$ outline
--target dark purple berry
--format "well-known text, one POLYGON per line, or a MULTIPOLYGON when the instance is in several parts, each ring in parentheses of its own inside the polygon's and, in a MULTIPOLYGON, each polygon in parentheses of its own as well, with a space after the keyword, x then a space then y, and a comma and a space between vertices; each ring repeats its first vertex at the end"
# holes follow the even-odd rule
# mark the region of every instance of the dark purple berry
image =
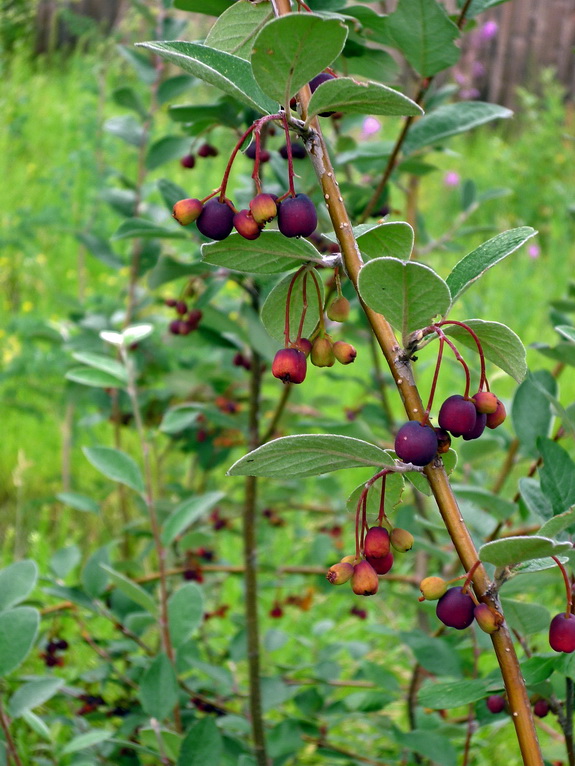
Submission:
POLYGON ((486 425, 487 415, 482 413, 478 412, 476 416, 476 423, 473 429, 469 432, 464 434, 463 437, 464 440, 473 440, 479 438, 482 434, 485 429, 486 425))
POLYGON ((247 158, 254 160, 256 156, 256 145, 255 141, 252 141, 246 149, 244 153, 247 158))
POLYGON ((561 613, 554 617, 550 624, 549 635, 549 642, 552 649, 557 652, 572 653, 575 649, 575 615, 571 614, 561 613))
POLYGON ((504 697, 500 695, 492 695, 487 698, 486 703, 488 709, 491 713, 496 714, 502 712, 505 708, 506 703, 504 697))
POLYGON ((180 334, 180 319, 176 319, 169 323, 169 331, 171 334, 178 335, 180 334))
POLYGON ((180 161, 181 166, 187 169, 192 169, 195 165, 195 158, 193 154, 188 154, 181 158, 180 161))
MULTIPOLYGON (((294 159, 304 159, 308 155, 304 146, 301 142, 295 141, 291 143, 292 157, 294 159)), ((284 144, 279 150, 281 157, 287 160, 288 156, 287 144, 284 144)))
POLYGON ((289 197, 280 204, 278 211, 278 227, 281 233, 287 237, 294 237, 301 236, 306 237, 311 235, 317 226, 317 213, 314 205, 312 201, 307 195, 301 193, 293 197, 289 197))
POLYGON ((546 717, 549 712, 549 703, 544 699, 540 699, 535 702, 533 709, 534 714, 540 718, 546 717))
POLYGON ((400 428, 395 439, 395 451, 397 455, 403 462, 410 463, 419 466, 426 466, 434 457, 438 448, 438 440, 434 429, 428 425, 423 425, 416 421, 409 421, 400 428))
POLYGON ((470 626, 474 619, 474 613, 475 605, 473 600, 468 593, 463 593, 462 586, 457 586, 449 589, 439 600, 436 609, 436 615, 445 625, 460 630, 462 630, 470 626))
POLYGON ((204 144, 200 146, 197 152, 198 156, 203 158, 210 157, 214 157, 219 154, 218 149, 208 143, 204 143, 204 144))
POLYGON ((211 199, 204 205, 203 210, 197 221, 197 229, 205 236, 215 240, 222 240, 229 236, 233 228, 234 211, 225 202, 221 202, 217 199, 211 199))
POLYGON ((187 313, 188 309, 186 302, 182 300, 180 300, 176 302, 176 306, 175 307, 176 311, 179 315, 183 315, 187 313))
POLYGON ((445 400, 440 409, 438 420, 440 427, 450 432, 455 438, 472 432, 476 424, 477 416, 477 411, 475 405, 472 400, 460 395, 452 395, 445 400))
MULTIPOLYGON (((335 79, 334 76, 326 72, 324 72, 319 74, 310 81, 309 84, 312 95, 318 87, 325 82, 332 79, 335 79)), ((332 116, 336 112, 332 111, 327 112, 323 112, 319 113, 319 116, 326 117, 332 116)))

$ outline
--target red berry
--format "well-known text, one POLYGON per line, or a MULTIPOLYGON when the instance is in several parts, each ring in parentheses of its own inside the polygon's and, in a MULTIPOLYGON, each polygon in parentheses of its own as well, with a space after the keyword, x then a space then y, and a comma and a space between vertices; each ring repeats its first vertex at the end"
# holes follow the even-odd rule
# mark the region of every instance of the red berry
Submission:
POLYGON ((491 429, 496 428, 503 423, 506 418, 506 411, 505 407, 501 401, 497 399, 497 407, 495 412, 487 415, 486 418, 486 426, 491 429))
POLYGON ((199 199, 193 198, 179 200, 173 207, 172 216, 182 225, 188 225, 197 220, 197 218, 201 215, 203 208, 202 202, 199 199))
POLYGON ((459 395, 452 395, 445 400, 440 409, 438 420, 440 427, 450 432, 453 436, 457 437, 472 432, 476 424, 477 416, 477 411, 472 400, 459 395))
POLYGON ((549 703, 544 699, 540 699, 535 702, 533 709, 534 714, 540 718, 546 717, 549 712, 549 703))
POLYGON ((492 695, 487 698, 486 703, 488 709, 491 713, 496 714, 502 712, 505 708, 506 702, 504 697, 500 695, 492 695))
POLYGON ((552 649, 557 652, 572 653, 575 649, 575 614, 560 613, 553 618, 550 625, 549 634, 549 642, 552 649))
POLYGON ((183 315, 187 313, 188 309, 186 302, 182 300, 180 300, 176 302, 175 310, 176 308, 176 313, 180 315, 183 315))
POLYGON ((434 457, 438 448, 438 441, 434 429, 428 425, 423 425, 416 421, 409 421, 400 428, 396 436, 395 443, 395 451, 397 455, 403 462, 410 463, 419 466, 426 466, 434 457))
POLYGON ((354 566, 354 570, 351 580, 352 589, 355 594, 367 596, 373 595, 377 592, 379 584, 377 573, 371 564, 367 560, 363 560, 354 566))
POLYGON ((197 221, 197 229, 205 236, 215 240, 223 240, 231 233, 234 223, 234 212, 225 202, 221 202, 217 199, 211 199, 204 205, 203 210, 197 221))
POLYGON ((371 565, 377 574, 378 575, 384 575, 388 573, 391 569, 393 565, 394 561, 394 557, 391 551, 388 554, 382 557, 371 557, 373 556, 366 557, 367 562, 371 565))
POLYGON ((354 566, 350 563, 344 562, 340 562, 330 567, 326 576, 328 581, 332 584, 337 585, 343 584, 352 578, 354 571, 354 566))
POLYGON ((247 240, 256 240, 260 235, 261 231, 260 227, 251 214, 248 209, 241 210, 233 216, 233 224, 238 233, 247 240))
POLYGON ((208 143, 203 143, 205 144, 201 145, 197 152, 198 156, 203 158, 210 157, 214 157, 219 154, 218 149, 208 143))
POLYGON ((364 544, 364 553, 366 557, 382 558, 390 552, 390 536, 388 530, 382 527, 376 526, 370 528, 366 534, 364 544))
POLYGON ((283 348, 278 351, 275 356, 272 365, 272 375, 286 383, 302 383, 306 376, 307 366, 307 360, 304 353, 294 348, 283 348))
POLYGON ((485 414, 491 414, 495 412, 497 408, 498 399, 493 393, 485 391, 480 391, 473 396, 472 398, 478 412, 485 414))
POLYGON ((280 204, 278 211, 278 227, 281 233, 287 237, 294 237, 301 236, 306 237, 311 235, 317 226, 317 213, 314 205, 312 201, 307 195, 301 193, 293 197, 289 197, 280 204))
POLYGON ((457 586, 449 589, 438 601, 436 609, 436 615, 445 625, 460 630, 464 629, 470 626, 474 618, 474 611, 475 605, 473 600, 468 593, 464 593, 461 586, 457 586))
POLYGON ((293 344, 293 347, 304 353, 307 358, 311 352, 312 348, 312 344, 310 340, 302 337, 297 341, 293 344))

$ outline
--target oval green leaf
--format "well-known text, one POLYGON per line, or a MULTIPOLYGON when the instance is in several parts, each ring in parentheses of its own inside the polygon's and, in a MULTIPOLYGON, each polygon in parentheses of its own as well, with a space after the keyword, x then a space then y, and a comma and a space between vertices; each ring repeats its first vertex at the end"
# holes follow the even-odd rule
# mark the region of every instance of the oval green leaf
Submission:
POLYGON ((257 239, 252 241, 247 240, 238 233, 232 234, 224 240, 202 245, 201 251, 203 261, 210 264, 243 273, 258 274, 272 274, 284 272, 292 268, 300 262, 323 263, 322 256, 308 240, 301 238, 287 238, 278 231, 263 231, 257 239))
POLYGON ((572 550, 572 545, 568 542, 559 542, 543 536, 518 536, 492 541, 485 544, 479 549, 479 557, 481 561, 499 566, 507 566, 535 559, 565 554, 572 550))
POLYGON ((52 677, 46 677, 31 681, 20 686, 12 696, 9 703, 9 712, 12 717, 16 718, 33 709, 43 704, 53 696, 64 684, 64 679, 52 677))
POLYGON ((361 252, 368 259, 375 259, 379 257, 391 257, 403 260, 408 259, 411 255, 414 243, 414 230, 407 222, 389 222, 373 226, 370 225, 368 230, 357 233, 357 242, 361 252))
POLYGON ((143 478, 139 468, 135 461, 128 455, 117 449, 105 447, 95 447, 91 448, 85 447, 83 451, 86 457, 91 464, 106 477, 129 487, 142 494, 145 490, 143 478))
POLYGON ((105 571, 109 578, 126 596, 151 614, 157 616, 157 608, 156 603, 151 595, 139 585, 104 563, 100 563, 101 569, 105 571))
POLYGON ((25 599, 32 591, 36 584, 38 576, 38 568, 36 564, 33 560, 27 559, 10 565, 0 571, 0 611, 6 610, 25 599))
POLYGON ((124 365, 120 362, 110 357, 100 354, 89 352, 78 352, 73 354, 74 358, 81 363, 88 366, 105 372, 117 378, 122 382, 127 383, 127 374, 124 365))
POLYGON ((205 45, 218 50, 224 51, 244 59, 249 59, 255 37, 263 25, 274 17, 273 10, 270 3, 254 3, 247 0, 239 0, 231 5, 218 19, 209 32, 205 40, 205 45))
POLYGON ((203 622, 204 610, 204 602, 202 589, 197 584, 192 582, 182 586, 172 594, 168 602, 168 617, 171 637, 174 647, 178 648, 186 642, 192 634, 203 622))
POLYGON ((72 368, 66 373, 65 378, 70 381, 82 385, 100 388, 120 388, 126 385, 116 376, 97 368, 80 366, 72 368))
POLYGON ((168 717, 178 700, 178 684, 174 669, 168 658, 164 653, 160 653, 155 658, 146 671, 141 681, 140 690, 140 698, 146 714, 161 721, 168 717))
POLYGON ((327 81, 321 84, 312 95, 308 109, 308 121, 317 114, 327 111, 341 111, 347 114, 357 114, 401 116, 411 116, 424 114, 421 107, 400 92, 382 84, 371 82, 361 82, 348 77, 343 77, 327 81))
POLYGON ((194 496, 185 500, 176 507, 164 523, 161 536, 163 544, 167 546, 172 543, 175 538, 183 532, 193 523, 204 515, 214 507, 226 494, 222 492, 210 492, 202 495, 194 496))
POLYGON ((0 613, 0 677, 5 676, 20 666, 27 656, 35 642, 40 620, 39 612, 31 607, 19 607, 0 613))

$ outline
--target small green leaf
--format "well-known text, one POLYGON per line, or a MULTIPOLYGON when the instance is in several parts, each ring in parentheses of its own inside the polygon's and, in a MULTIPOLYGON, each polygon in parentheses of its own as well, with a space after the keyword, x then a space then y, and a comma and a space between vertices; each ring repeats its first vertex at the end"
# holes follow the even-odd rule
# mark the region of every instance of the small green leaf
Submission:
POLYGON ((429 325, 436 317, 442 317, 448 310, 451 300, 449 289, 445 282, 429 267, 416 262, 385 257, 372 260, 365 264, 360 271, 358 283, 361 297, 370 308, 384 316, 395 329, 399 330, 405 339, 411 332, 429 325))
POLYGON ((333 62, 341 52, 347 36, 347 27, 338 20, 325 18, 311 14, 292 13, 268 22, 259 33, 254 42, 251 60, 254 77, 263 91, 275 102, 287 106, 286 102, 302 87, 333 62))
POLYGON ((159 430, 168 434, 177 434, 195 424, 203 408, 199 405, 182 404, 171 408, 166 411, 159 426, 159 430))
POLYGON ((539 437, 537 441, 537 445, 544 462, 539 471, 542 492, 551 502, 554 514, 561 514, 575 504, 575 463, 564 448, 549 438, 539 437))
POLYGON ((511 409, 511 414, 514 430, 521 444, 522 451, 533 457, 538 457, 537 438, 542 435, 547 436, 551 428, 552 414, 550 402, 540 390, 541 385, 553 395, 557 395, 557 382, 548 370, 539 370, 529 375, 516 390, 511 409))
POLYGON ((99 505, 96 501, 89 497, 75 492, 63 492, 57 494, 56 497, 59 501, 70 507, 83 512, 98 513, 100 509, 99 505))
POLYGON ((523 635, 530 635, 539 631, 548 629, 550 621, 550 615, 547 609, 541 605, 507 598, 502 598, 502 606, 506 620, 511 628, 516 630, 523 635))
POLYGON ((158 103, 162 105, 182 95, 187 91, 191 89, 196 81, 195 78, 188 75, 177 75, 163 80, 158 87, 157 96, 158 103))
POLYGON ((113 736, 113 732, 100 729, 95 729, 79 735, 75 737, 65 745, 61 752, 62 755, 71 754, 102 743, 108 740, 113 736))
POLYGON ((316 89, 311 98, 308 109, 308 122, 313 116, 326 111, 341 111, 347 114, 392 115, 419 115, 424 113, 421 107, 398 91, 384 85, 372 82, 360 82, 348 77, 342 77, 324 82, 316 89))
POLYGON ((569 510, 555 516, 547 521, 540 529, 538 534, 549 537, 555 537, 562 532, 575 524, 575 507, 569 510))
POLYGON ((223 749, 222 737, 213 719, 214 718, 207 717, 193 722, 187 734, 182 743, 177 766, 206 766, 206 764, 220 765, 223 749))
POLYGON ((209 32, 204 44, 218 50, 224 51, 244 59, 249 59, 255 37, 263 25, 274 17, 273 10, 268 3, 254 3, 247 0, 239 0, 231 5, 218 19, 209 32))
POLYGON ((422 706, 437 709, 453 708, 472 703, 484 697, 491 682, 485 679, 458 680, 437 682, 429 681, 424 683, 418 695, 419 702, 422 706))
MULTIPOLYGON (((470 327, 479 338, 486 358, 512 377, 519 383, 524 379, 527 372, 526 357, 526 351, 519 337, 507 326, 497 322, 487 321, 476 319, 464 319, 463 323, 470 327)), ((442 328, 446 335, 453 337, 458 342, 476 351, 475 341, 469 333, 461 327, 456 325, 447 325, 442 328)))
POLYGON ((401 746, 411 752, 415 752, 436 764, 441 764, 441 766, 456 766, 457 762, 457 754, 455 749, 449 738, 438 732, 427 729, 414 729, 408 732, 401 732, 395 728, 393 733, 394 737, 401 746))
MULTIPOLYGON (((521 662, 521 673, 527 685, 530 686, 544 682, 553 672, 556 668, 557 660, 557 654, 545 657, 539 656, 533 656, 528 659, 521 662)), ((540 624, 541 624, 540 630, 547 630, 551 617, 547 610, 542 610, 546 612, 546 622, 543 622, 543 614, 541 614, 540 624)), ((520 606, 525 606, 522 602, 520 606)))
POLYGON ((254 78, 250 63, 239 57, 223 51, 219 51, 204 45, 179 41, 169 42, 143 42, 138 44, 152 51, 197 77, 212 85, 259 112, 274 114, 278 105, 264 93, 254 78))
POLYGON ((90 464, 108 478, 127 486, 142 494, 145 490, 143 478, 139 468, 135 461, 130 456, 119 450, 113 448, 103 447, 84 447, 83 451, 90 464))
POLYGON ((9 713, 14 718, 20 717, 25 713, 43 704, 57 693, 60 688, 64 685, 64 679, 52 677, 46 677, 31 681, 20 686, 12 696, 9 702, 9 713))
POLYGON ((211 510, 226 494, 222 492, 210 492, 202 495, 193 496, 185 500, 176 507, 169 516, 164 523, 161 538, 164 545, 168 546, 193 523, 211 510))
POLYGON ((501 233, 482 244, 457 263, 446 280, 451 292, 453 303, 478 279, 489 269, 514 252, 526 242, 537 234, 536 230, 528 226, 524 226, 501 233))
POLYGON ((107 574, 109 578, 126 596, 151 614, 157 616, 157 607, 156 603, 151 595, 139 585, 104 563, 100 563, 100 567, 107 574))
POLYGON ((82 559, 82 553, 78 545, 69 545, 55 551, 50 558, 49 565, 50 569, 58 579, 65 579, 70 572, 78 566, 82 559))
POLYGON ((89 352, 77 352, 72 355, 76 360, 88 366, 105 372, 117 378, 123 383, 127 383, 127 374, 124 365, 120 362, 110 357, 100 354, 89 352))
POLYGON ((66 373, 65 378, 75 383, 88 386, 100 388, 119 388, 126 385, 120 379, 113 375, 100 369, 96 369, 92 367, 86 367, 82 366, 72 368, 66 373))
POLYGON ((113 100, 122 107, 130 109, 136 112, 141 117, 146 117, 146 110, 140 97, 132 87, 124 86, 115 89, 112 93, 113 100))
POLYGON ((21 665, 32 648, 35 641, 39 626, 40 618, 39 612, 35 609, 30 607, 18 607, 0 613, 0 677, 4 677, 21 665))
POLYGON ((128 238, 161 238, 184 239, 188 236, 181 228, 166 228, 146 219, 138 218, 130 218, 122 222, 110 239, 117 240, 128 238))
POLYGON ((175 648, 182 646, 191 636, 194 631, 202 624, 204 613, 204 602, 202 589, 195 583, 191 582, 179 587, 170 597, 168 603, 168 614, 170 633, 175 648))
POLYGON ((453 646, 444 639, 430 636, 418 631, 414 631, 410 633, 403 632, 400 634, 403 642, 410 648, 419 664, 431 673, 441 676, 456 676, 461 675, 461 661, 458 654, 453 651, 453 646))
POLYGON ((567 553, 572 547, 570 543, 564 542, 558 542, 542 536, 536 535, 532 536, 516 536, 489 542, 479 548, 479 557, 481 561, 493 564, 497 566, 508 566, 529 560, 567 553))
MULTIPOLYGON (((284 344, 285 315, 288 292, 294 275, 290 274, 278 283, 270 292, 265 300, 260 313, 262 322, 269 335, 279 343, 284 344)), ((302 336, 307 337, 317 325, 319 312, 322 310, 324 298, 323 282, 318 280, 321 302, 321 306, 312 276, 308 274, 305 279, 307 300, 308 307, 302 330, 302 336)), ((303 309, 303 289, 304 275, 299 275, 291 293, 290 306, 290 339, 296 339, 303 309)))
POLYGON ((370 443, 354 438, 330 434, 320 435, 308 435, 304 434, 279 438, 260 447, 241 458, 228 470, 227 475, 247 475, 283 478, 287 476, 292 479, 316 475, 345 468, 392 465, 393 461, 385 451, 370 443))
POLYGON ((12 564, 0 571, 0 611, 6 610, 25 599, 32 591, 36 585, 38 574, 38 568, 35 562, 29 558, 12 564))
POLYGON ((515 513, 516 509, 516 504, 492 492, 485 488, 477 486, 452 484, 452 488, 458 500, 460 499, 469 501, 501 520, 505 520, 515 513))
POLYGON ((146 157, 145 163, 147 170, 153 170, 165 163, 178 159, 189 153, 190 147, 190 138, 179 136, 164 136, 149 147, 146 157))
POLYGON ((459 37, 459 31, 455 23, 451 21, 445 9, 435 0, 399 0, 396 10, 387 19, 386 30, 395 44, 405 56, 413 68, 423 77, 430 77, 459 61, 460 52, 453 42, 459 37))
POLYGON ((287 271, 305 262, 323 263, 323 259, 318 251, 308 240, 301 238, 286 238, 278 231, 263 231, 257 239, 252 241, 247 240, 237 233, 232 234, 224 240, 202 245, 202 258, 204 262, 243 273, 273 274, 287 271))
POLYGON ((508 118, 512 116, 512 111, 499 105, 475 101, 464 101, 438 107, 435 111, 429 112, 411 127, 404 145, 404 154, 410 154, 424 147, 441 142, 448 138, 497 119, 508 118))
POLYGON ((178 700, 178 686, 176 674, 168 658, 164 653, 160 653, 155 658, 146 671, 141 681, 140 690, 140 697, 145 713, 161 722, 170 715, 178 700))
POLYGON ((575 328, 567 325, 557 325, 554 329, 570 341, 575 343, 575 328))
POLYGON ((146 133, 144 128, 138 120, 133 115, 123 115, 110 118, 104 124, 104 130, 129 144, 139 148, 142 146, 146 138, 146 133))
POLYGON ((82 585, 86 593, 92 598, 97 598, 105 591, 109 580, 108 575, 104 570, 101 565, 109 565, 110 561, 109 554, 109 546, 107 545, 96 550, 88 559, 82 571, 81 578, 82 585))
MULTIPOLYGON (((358 245, 363 255, 369 259, 375 259, 379 257, 391 257, 404 260, 408 259, 412 253, 414 242, 414 229, 406 222, 389 222, 376 225, 369 225, 368 230, 356 234, 358 245)), ((355 232, 359 227, 354 227, 355 232)))

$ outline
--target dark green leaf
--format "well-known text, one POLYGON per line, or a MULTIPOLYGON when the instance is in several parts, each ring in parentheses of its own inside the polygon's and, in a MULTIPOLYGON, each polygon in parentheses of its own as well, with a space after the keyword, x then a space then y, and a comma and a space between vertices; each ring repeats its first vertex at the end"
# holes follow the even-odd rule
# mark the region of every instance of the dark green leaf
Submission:
MULTIPOLYGON (((557 656, 555 655, 545 657, 537 656, 533 656, 521 663, 521 673, 527 685, 532 685, 541 683, 547 679, 554 672, 557 661, 557 656)), ((544 610, 546 613, 546 622, 543 622, 543 614, 539 623, 543 626, 539 630, 547 630, 551 617, 548 611, 544 610)))
POLYGON ((453 304, 469 286, 483 275, 486 271, 509 255, 514 252, 537 233, 533 228, 525 226, 504 232, 487 241, 463 258, 454 268, 446 280, 451 291, 453 304))
POLYGON ((459 656, 448 642, 443 639, 426 635, 421 632, 408 633, 401 633, 401 639, 410 648, 419 664, 434 675, 455 677, 461 675, 461 665, 459 656))
POLYGON ((77 239, 87 248, 92 255, 106 265, 117 270, 124 268, 124 262, 110 247, 108 241, 88 233, 80 232, 76 234, 77 239))
POLYGON ((311 98, 308 109, 308 120, 321 112, 330 111, 342 111, 348 114, 409 115, 416 115, 423 114, 423 110, 413 101, 394 89, 378 83, 370 82, 360 82, 348 77, 326 81, 316 89, 311 98))
POLYGON ((175 136, 164 136, 149 147, 146 157, 146 166, 148 170, 153 170, 165 163, 178 159, 189 153, 190 147, 190 141, 189 137, 175 136))
POLYGON ((108 576, 111 581, 130 599, 154 616, 157 616, 157 606, 152 596, 142 587, 125 576, 104 563, 100 563, 100 567, 108 576))
POLYGON ((304 238, 285 238, 280 231, 262 231, 256 240, 251 241, 247 240, 237 233, 232 234, 224 240, 202 245, 202 257, 205 262, 243 273, 274 274, 284 272, 306 262, 322 263, 322 257, 313 245, 304 238))
POLYGON ((6 610, 25 599, 32 591, 36 584, 38 576, 38 568, 35 562, 29 558, 12 564, 0 571, 0 611, 6 610))
POLYGON ((169 717, 178 699, 178 686, 175 672, 168 658, 164 653, 160 653, 155 658, 146 671, 142 679, 140 689, 140 698, 146 714, 161 721, 169 717))
POLYGON ((338 435, 326 434, 324 435, 298 435, 279 438, 260 447, 241 458, 227 471, 228 475, 249 475, 285 478, 287 476, 292 479, 321 474, 345 468, 391 465, 393 462, 389 455, 378 447, 362 440, 338 435))
POLYGON ((456 135, 497 119, 508 118, 512 116, 512 111, 499 105, 475 101, 464 101, 438 107, 433 111, 428 113, 411 127, 404 145, 404 153, 409 154, 424 147, 441 142, 450 137, 456 135))
POLYGON ((204 603, 202 590, 196 583, 190 582, 177 589, 170 597, 168 603, 168 616, 170 632, 173 644, 176 649, 185 643, 196 629, 202 624, 204 615, 204 603))
POLYGON ((161 82, 158 88, 157 95, 158 103, 162 105, 180 96, 191 88, 196 81, 195 78, 188 75, 176 75, 161 82))
POLYGON ((443 316, 448 310, 451 300, 449 289, 445 282, 429 267, 416 262, 384 257, 371 260, 362 267, 358 281, 361 297, 370 308, 384 315, 393 327, 401 332, 404 339, 411 332, 429 325, 435 318, 443 316))
POLYGON ((221 763, 223 748, 222 737, 213 719, 208 717, 193 722, 187 734, 182 743, 177 766, 205 766, 209 764, 216 766, 221 763))
POLYGON ((235 0, 174 0, 174 7, 181 10, 215 16, 221 15, 235 0))
POLYGON ((9 702, 9 712, 12 717, 16 718, 28 711, 43 704, 57 693, 60 688, 64 685, 64 679, 51 677, 46 677, 33 680, 20 686, 12 696, 9 702))
POLYGON ((401 746, 407 749, 411 752, 415 752, 430 760, 435 764, 441 764, 441 766, 456 766, 457 760, 457 755, 455 749, 447 736, 443 736, 437 732, 423 729, 421 730, 415 729, 408 732, 400 732, 396 729, 393 734, 395 738, 401 746))
POLYGON ((90 448, 86 447, 82 449, 89 462, 99 471, 108 478, 114 481, 124 484, 138 492, 143 494, 145 489, 142 475, 138 466, 134 460, 128 455, 116 449, 105 447, 96 447, 90 448))
POLYGON ((545 370, 539 370, 529 375, 516 390, 511 411, 513 426, 518 439, 524 452, 533 457, 537 457, 537 438, 542 435, 547 436, 551 428, 552 416, 550 403, 540 390, 541 385, 553 395, 557 395, 557 383, 551 373, 545 370))
POLYGON ((347 28, 339 20, 323 18, 312 14, 292 13, 268 22, 259 33, 255 40, 251 59, 254 77, 263 91, 275 102, 286 106, 292 96, 315 76, 331 64, 340 53, 347 37, 347 28))
POLYGON ((82 586, 87 594, 92 598, 97 598, 104 592, 108 584, 108 575, 101 565, 102 564, 109 565, 110 561, 109 556, 109 546, 107 545, 96 550, 87 561, 81 575, 82 586))
POLYGON ((112 237, 112 239, 116 240, 128 238, 178 238, 183 239, 187 238, 187 234, 181 228, 167 228, 154 223, 148 220, 140 218, 131 218, 124 221, 119 227, 112 237))
POLYGON ((429 681, 425 683, 420 690, 418 698, 421 705, 435 709, 446 709, 457 707, 475 702, 485 696, 490 682, 486 679, 469 679, 467 680, 458 680, 437 682, 429 681))
POLYGON ((71 369, 66 373, 65 378, 77 384, 101 388, 122 388, 125 384, 115 376, 100 369, 96 369, 89 367, 79 366, 71 369))
POLYGON ((213 508, 225 495, 223 492, 209 492, 204 494, 191 497, 179 504, 172 512, 164 523, 161 537, 163 544, 167 546, 172 543, 174 539, 180 535, 192 524, 213 508))
POLYGON ((0 677, 4 677, 21 665, 32 648, 35 641, 39 626, 40 618, 39 612, 35 609, 30 607, 18 607, 0 613, 0 677))
POLYGON ((358 245, 363 255, 370 260, 380 257, 391 257, 399 259, 408 259, 413 249, 414 239, 413 228, 406 222, 390 222, 381 224, 371 225, 362 234, 360 227, 354 227, 358 245))
POLYGON ((134 89, 128 86, 124 86, 115 89, 112 93, 112 97, 117 104, 124 107, 132 110, 142 117, 146 115, 146 110, 139 95, 134 89))
POLYGON ((538 437, 537 445, 543 460, 543 465, 539 470, 542 492, 551 502, 554 514, 561 514, 575 504, 575 464, 565 449, 550 438, 538 437))
POLYGON ((522 635, 527 636, 540 631, 548 629, 550 621, 550 615, 547 609, 541 605, 507 598, 502 598, 502 606, 506 620, 511 628, 516 630, 522 635))
POLYGON ((250 63, 239 57, 195 43, 179 42, 164 42, 159 41, 139 44, 151 50, 199 78, 216 87, 259 112, 272 113, 276 111, 277 105, 267 97, 255 80, 250 63))

